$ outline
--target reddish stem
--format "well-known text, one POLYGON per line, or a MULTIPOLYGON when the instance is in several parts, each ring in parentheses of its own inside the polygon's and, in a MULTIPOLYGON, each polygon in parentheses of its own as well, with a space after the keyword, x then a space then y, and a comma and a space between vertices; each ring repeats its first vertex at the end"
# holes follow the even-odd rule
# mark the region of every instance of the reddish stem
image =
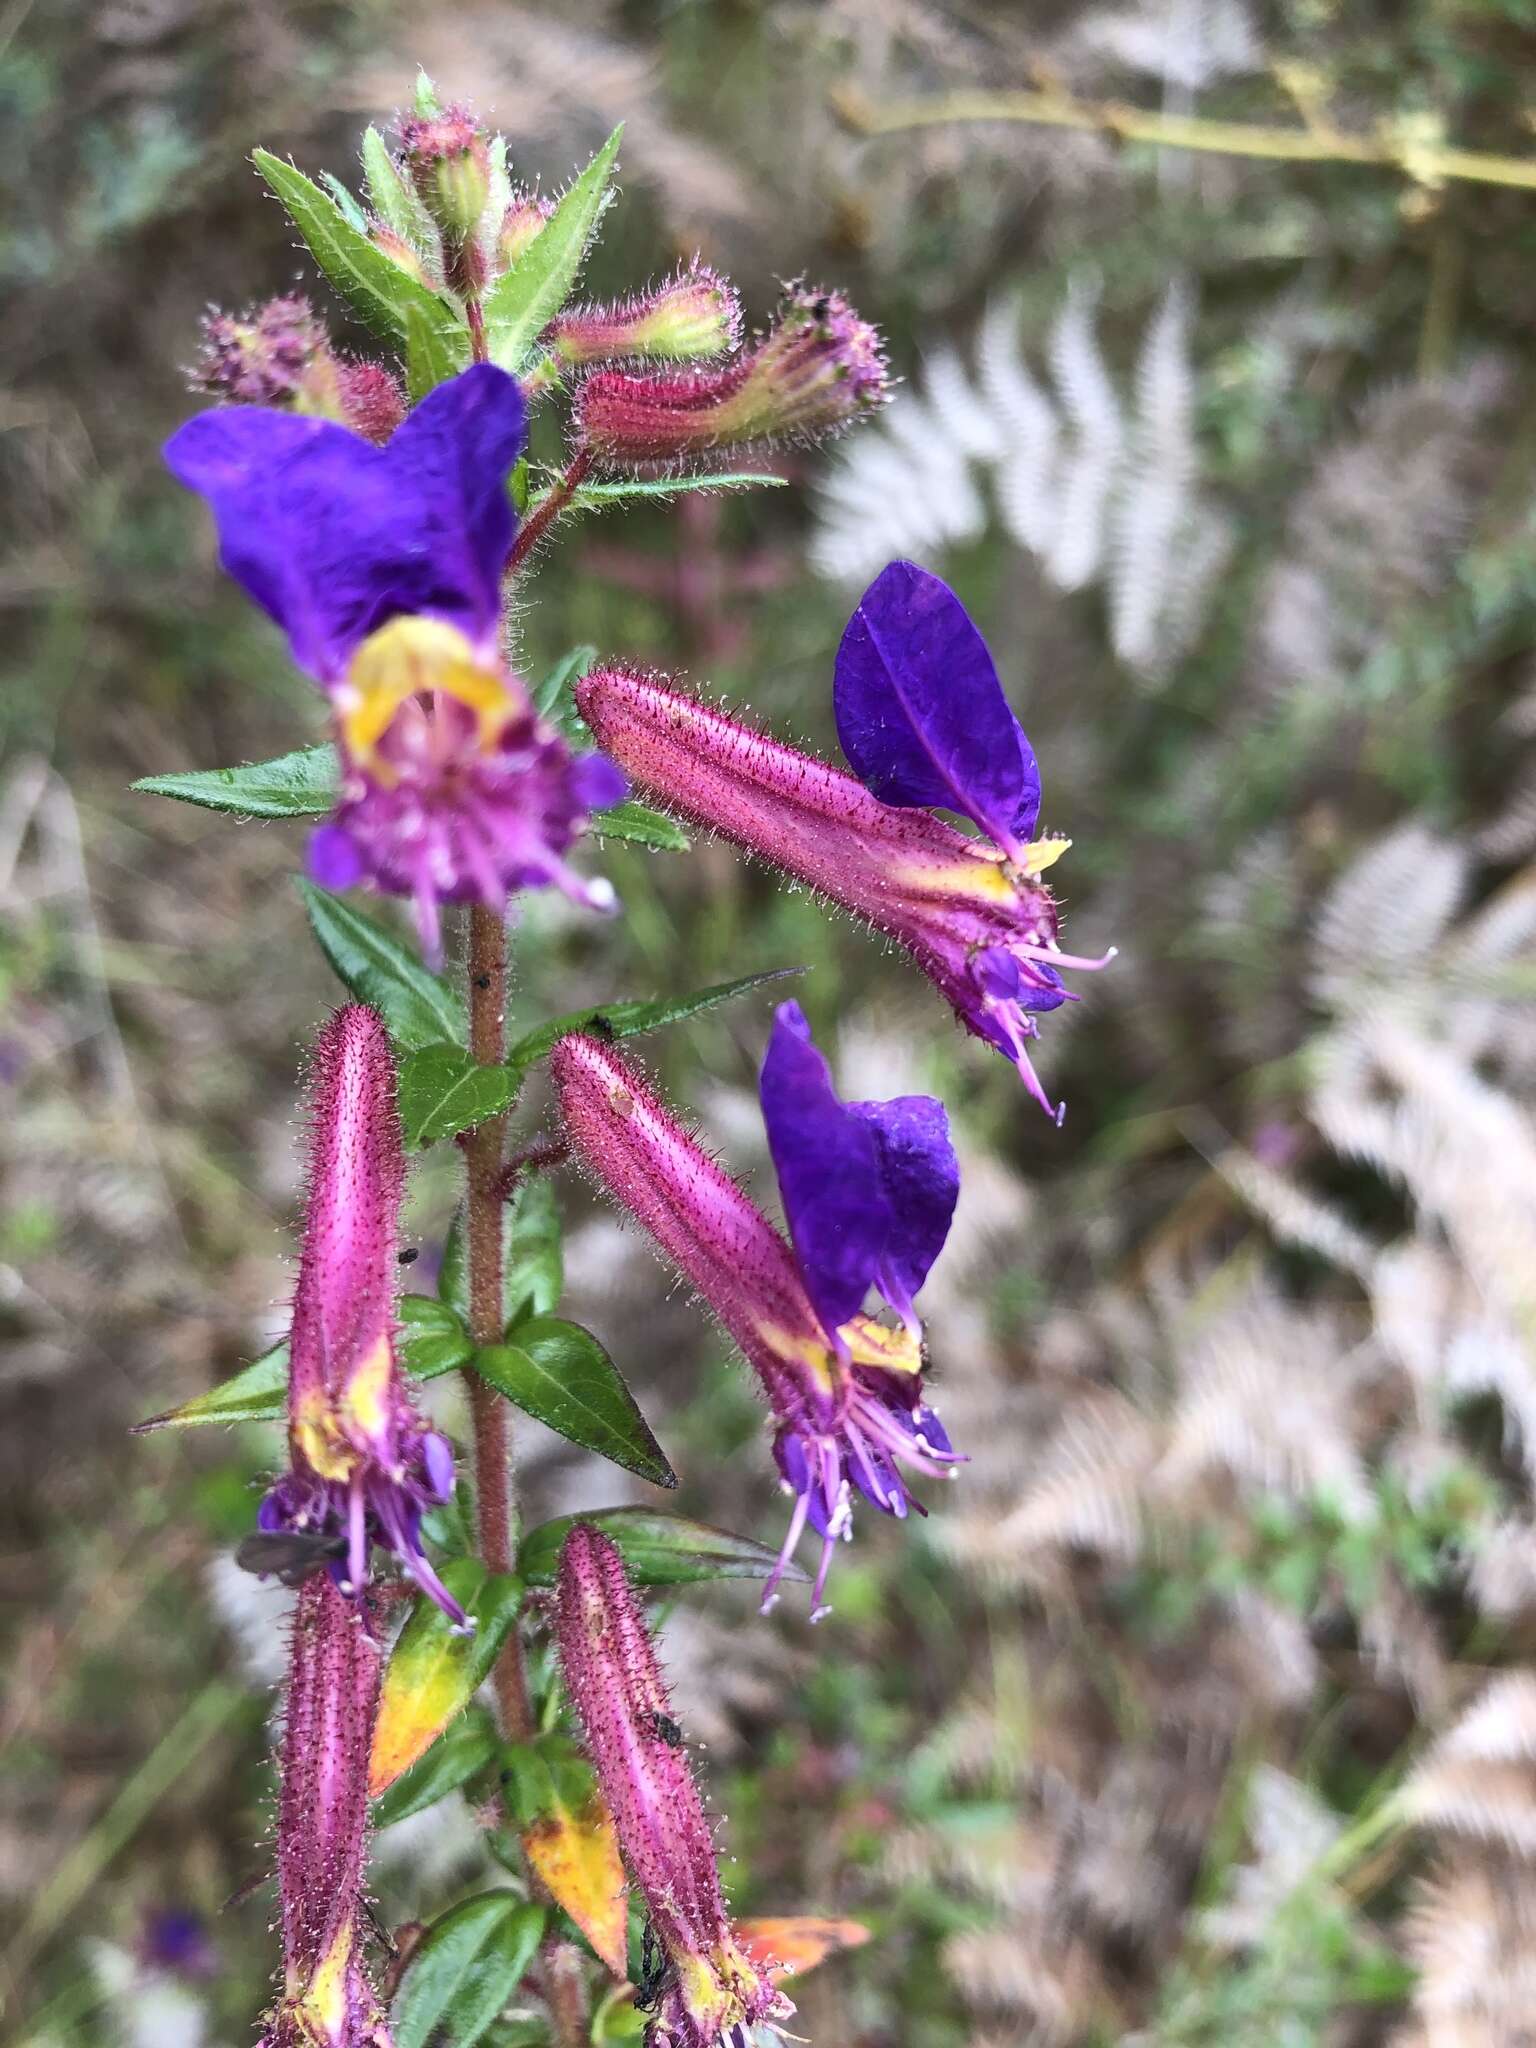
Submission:
POLYGON ((559 483, 551 489, 525 520, 517 536, 507 566, 507 575, 515 574, 552 524, 569 505, 592 466, 592 453, 584 447, 576 455, 559 483))

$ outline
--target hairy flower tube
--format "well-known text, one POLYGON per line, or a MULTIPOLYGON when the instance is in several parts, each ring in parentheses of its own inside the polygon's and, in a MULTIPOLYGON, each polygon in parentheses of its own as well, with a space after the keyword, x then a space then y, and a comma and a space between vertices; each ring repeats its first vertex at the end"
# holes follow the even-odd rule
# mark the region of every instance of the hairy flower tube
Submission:
POLYGON ((280 1758, 277 1845, 283 1955, 283 1990, 264 2027, 261 2048, 388 2048, 391 2040, 383 2009, 364 1969, 363 1881, 368 1821, 367 1775, 372 1734, 379 1696, 382 1653, 364 1604, 346 1599, 327 1575, 308 1577, 297 1598, 280 1758))
POLYGON ((405 1171, 394 1067, 383 1022, 368 1007, 349 1003, 335 1014, 318 1037, 314 1057, 313 1121, 307 1211, 289 1345, 289 1470, 264 1497, 258 1518, 263 1535, 297 1538, 297 1559, 330 1559, 330 1574, 343 1591, 360 1597, 367 1582, 369 1545, 379 1544, 462 1629, 466 1614, 440 1582, 421 1545, 420 1524, 425 1510, 452 1497, 453 1461, 451 1447, 419 1418, 406 1391, 396 1353, 394 1323, 397 1224, 405 1171))
POLYGON ((726 1911, 711 1832, 641 1610, 615 1543, 590 1524, 576 1523, 562 1547, 556 1594, 556 1631, 564 1679, 607 1805, 613 1816, 623 1859, 646 1903, 646 1961, 636 2003, 649 2014, 645 2048, 746 2048, 753 2028, 787 2019, 795 2008, 738 1940, 726 1911))
POLYGON ((476 900, 500 913, 515 888, 552 885, 591 909, 613 908, 611 886, 576 875, 564 858, 596 810, 622 798, 624 779, 601 755, 574 758, 562 737, 536 717, 525 688, 505 670, 499 653, 500 585, 516 525, 506 480, 525 443, 525 407, 516 381, 491 365, 477 365, 433 390, 381 449, 333 423, 260 408, 216 409, 191 420, 168 443, 165 456, 177 479, 209 500, 218 526, 224 567, 285 631, 295 660, 325 688, 334 712, 343 783, 337 811, 311 837, 308 860, 311 879, 331 890, 362 884, 411 899, 427 955, 440 957, 440 904, 476 900))
POLYGON ((834 434, 886 401, 890 382, 878 335, 840 295, 794 289, 765 337, 749 352, 718 369, 679 374, 635 374, 597 369, 584 380, 576 396, 575 422, 580 437, 599 467, 615 470, 684 465, 719 452, 785 441, 814 442, 834 434))
POLYGON ((908 563, 894 563, 866 590, 844 634, 837 658, 835 704, 839 734, 852 776, 770 738, 661 679, 624 670, 597 670, 577 683, 577 703, 599 743, 647 795, 791 874, 902 945, 953 1007, 962 1024, 1013 1061, 1033 1096, 1059 1121, 1029 1058, 1039 1015, 1074 999, 1063 983, 1062 970, 1096 970, 1114 955, 1086 959, 1060 950, 1058 906, 1038 876, 1067 849, 1065 839, 1034 839, 1041 785, 1033 751, 1007 703, 984 642, 958 600, 940 579, 908 563), (985 837, 969 837, 931 812, 942 807, 970 819, 985 837))
POLYGON ((736 290, 714 270, 697 263, 660 286, 617 304, 580 306, 558 316, 545 336, 559 361, 574 366, 626 358, 679 361, 702 360, 730 353, 740 341, 741 307, 736 290))
POLYGON ((641 1223, 720 1320, 757 1373, 774 1418, 774 1458, 794 1507, 779 1563, 764 1590, 768 1608, 808 1522, 822 1542, 811 1606, 819 1619, 835 1542, 851 1537, 854 1490, 881 1511, 902 1519, 913 1506, 903 1471, 945 1477, 960 1460, 924 1397, 921 1342, 910 1304, 948 1230, 959 1184, 942 1106, 923 1097, 881 1104, 841 1104, 796 1004, 781 1008, 763 1073, 762 1102, 794 1248, 646 1086, 639 1073, 610 1046, 589 1035, 569 1035, 555 1047, 550 1067, 572 1148, 610 1194, 641 1223), (872 1287, 904 1315, 904 1327, 892 1331, 861 1311, 872 1287))

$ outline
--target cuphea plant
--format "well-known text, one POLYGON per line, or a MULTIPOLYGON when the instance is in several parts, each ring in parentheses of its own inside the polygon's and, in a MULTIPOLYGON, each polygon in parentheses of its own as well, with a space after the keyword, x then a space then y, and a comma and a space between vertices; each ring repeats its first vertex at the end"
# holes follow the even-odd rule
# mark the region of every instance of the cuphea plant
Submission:
POLYGON ((556 204, 511 184, 503 143, 425 86, 395 141, 366 136, 367 205, 260 152, 255 160, 327 276, 402 368, 342 357, 302 299, 209 319, 200 387, 216 401, 172 437, 168 465, 213 511, 225 568, 278 625, 327 700, 334 740, 257 766, 153 778, 141 787, 235 814, 313 818, 304 894, 315 936, 350 996, 315 1043, 307 1213, 289 1341, 222 1387, 145 1427, 287 1416, 288 1468, 267 1490, 239 1559, 299 1588, 279 1774, 282 1987, 266 2023, 270 2048, 478 2042, 524 1986, 562 2048, 590 2039, 597 1964, 630 1991, 604 1994, 610 2033, 628 2011, 656 2048, 740 2044, 794 2010, 778 1980, 861 1930, 794 1919, 732 1926, 708 1826, 637 1599, 643 1587, 755 1576, 772 1607, 808 1523, 821 1542, 810 1603, 820 1619, 832 1555, 862 1501, 899 1519, 918 1506, 911 1487, 964 1466, 925 1396, 918 1291, 951 1226, 959 1175, 943 1106, 927 1097, 845 1103, 797 1003, 779 1007, 762 1068, 762 1107, 789 1231, 782 1236, 664 1104, 619 1042, 738 995, 760 978, 561 1015, 506 1045, 508 912, 520 891, 551 887, 594 913, 619 908, 586 849, 608 837, 685 849, 679 818, 715 830, 900 942, 975 1034, 1009 1057, 1044 1104, 1027 1049, 1041 1015, 1070 999, 1060 969, 1102 965, 1062 954, 1044 871, 1066 842, 1035 839, 1040 774, 974 625, 937 577, 894 563, 860 600, 836 661, 836 721, 853 775, 787 749, 662 679, 568 661, 531 689, 509 657, 537 545, 565 515, 643 494, 777 481, 723 468, 734 452, 838 432, 886 396, 879 338, 838 295, 795 286, 768 332, 744 346, 735 291, 697 264, 618 305, 568 303, 612 189, 617 133, 556 204), (651 1234, 752 1363, 772 1415, 772 1457, 794 1505, 781 1549, 645 1509, 601 1509, 520 1534, 509 1482, 509 1406, 662 1486, 673 1474, 612 1359, 559 1309, 558 1218, 548 1175, 570 1153, 651 1234), (460 1791, 500 1808, 507 1883, 456 1903, 416 1940, 386 2001, 369 1961, 364 1894, 367 1830, 460 1791), (460 1140, 467 1182, 436 1297, 397 1293, 396 1233, 409 1147, 460 1140), (456 1369, 466 1375, 472 1420, 473 1535, 460 1511, 453 1446, 419 1414, 414 1385, 456 1369), (548 1057, 564 1131, 515 1147, 508 1126, 528 1070, 548 1057), (567 463, 538 472, 525 454, 530 411, 569 398, 567 463), (420 950, 346 900, 357 889, 405 899, 420 950), (463 996, 442 975, 446 916, 462 918, 463 996), (554 1630, 559 1659, 526 1659, 527 1642, 554 1630), (639 1893, 631 1948, 624 1872, 639 1893))

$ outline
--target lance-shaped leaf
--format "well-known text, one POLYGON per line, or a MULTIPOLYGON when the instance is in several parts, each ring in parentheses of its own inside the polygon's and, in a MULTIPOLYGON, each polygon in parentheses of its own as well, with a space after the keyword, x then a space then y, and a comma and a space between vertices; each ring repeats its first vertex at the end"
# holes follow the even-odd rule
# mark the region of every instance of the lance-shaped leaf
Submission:
POLYGON ((447 304, 391 260, 350 223, 332 199, 293 165, 259 148, 251 158, 262 177, 280 200, 325 276, 373 331, 403 349, 408 343, 405 308, 410 305, 458 349, 460 368, 469 360, 468 336, 447 304))
POLYGON ((503 1783, 506 1799, 531 1867, 560 1907, 569 1915, 616 1978, 623 1980, 627 1970, 627 1915, 625 1879, 614 1822, 587 1763, 559 1736, 543 1736, 537 1744, 509 1745, 503 1752, 503 1783))
POLYGON ((422 1147, 474 1127, 504 1110, 516 1094, 519 1078, 505 1066, 484 1066, 460 1045, 442 1043, 425 1046, 406 1057, 399 1069, 399 1108, 406 1147, 422 1147))
MULTIPOLYGON (((146 1434, 164 1427, 181 1428, 214 1424, 281 1420, 285 1409, 289 1359, 287 1342, 277 1345, 217 1387, 171 1410, 133 1426, 131 1434, 146 1434)), ((468 1364, 474 1350, 460 1318, 447 1303, 411 1293, 400 1298, 397 1309, 401 1324, 400 1351, 402 1364, 416 1379, 429 1380, 468 1364)))
POLYGON ((755 1962, 769 1969, 776 1980, 806 1974, 833 1953, 862 1946, 870 1939, 869 1929, 855 1920, 805 1916, 747 1919, 737 1924, 738 1942, 755 1962))
POLYGON ((326 814, 335 807, 339 794, 339 769, 334 745, 325 744, 292 752, 265 762, 214 770, 180 772, 142 778, 130 785, 137 792, 160 795, 241 817, 269 819, 326 814))
POLYGON ((507 1890, 483 1893, 460 1902, 430 1926, 412 1952, 392 2008, 392 2031, 396 2048, 422 2048, 434 2036, 456 2048, 471 2048, 486 2034, 514 1994, 544 1935, 545 1910, 507 1890))
POLYGON ((415 952, 390 932, 329 893, 300 880, 299 885, 313 932, 330 965, 352 995, 381 1012, 397 1050, 408 1053, 429 1045, 461 1043, 467 1035, 467 1021, 460 997, 443 979, 424 968, 415 952))
POLYGON ((491 287, 481 304, 491 361, 514 374, 524 368, 542 331, 568 298, 599 220, 611 196, 611 181, 622 131, 622 123, 568 189, 556 209, 516 264, 491 287))
POLYGON ((690 850, 691 842, 685 832, 667 816, 630 798, 605 812, 594 814, 590 830, 599 841, 616 840, 639 844, 659 850, 683 852, 690 850))
POLYGON ((572 692, 575 681, 589 673, 597 660, 597 648, 584 644, 569 651, 550 671, 532 693, 535 706, 539 714, 567 733, 585 733, 585 727, 576 708, 572 692))
POLYGON ((413 189, 397 169, 382 135, 376 127, 369 127, 362 138, 361 155, 369 201, 375 214, 398 234, 412 242, 429 245, 433 234, 432 224, 413 189))
POLYGON ((508 1065, 520 1073, 546 1056, 562 1038, 576 1031, 593 1031, 619 1040, 678 1022, 732 1000, 758 986, 803 972, 796 967, 759 972, 681 996, 650 999, 627 999, 590 1007, 558 1017, 519 1039, 508 1052, 508 1065))
POLYGON ((407 304, 404 309, 406 380, 408 397, 412 405, 417 404, 439 385, 456 375, 465 366, 462 354, 440 322, 432 321, 416 304, 407 304))
POLYGON ((678 1480, 619 1371, 595 1336, 578 1325, 545 1315, 516 1324, 513 1341, 477 1350, 473 1362, 475 1372, 514 1403, 561 1435, 660 1486, 674 1487, 678 1480))
POLYGON ((834 705, 839 739, 848 762, 874 796, 897 806, 943 807, 967 816, 1014 859, 1022 861, 1040 811, 1040 778, 1034 752, 1007 702, 984 640, 958 599, 941 579, 909 562, 893 562, 866 589, 843 634, 836 659, 834 705))
POLYGON ((428 1808, 464 1784, 489 1764, 497 1749, 497 1736, 488 1713, 473 1707, 434 1741, 425 1754, 393 1783, 378 1801, 373 1816, 375 1827, 384 1828, 428 1808))
POLYGON ((785 486, 789 481, 788 477, 766 472, 717 472, 692 477, 678 476, 660 478, 593 481, 580 485, 572 500, 572 509, 601 509, 608 505, 636 499, 667 499, 681 494, 785 486))
MULTIPOLYGON (((718 1579, 767 1579, 778 1562, 778 1552, 754 1541, 687 1518, 640 1506, 623 1506, 560 1517, 539 1525, 525 1536, 518 1557, 518 1571, 530 1586, 547 1587, 556 1583, 560 1553, 570 1528, 578 1521, 596 1527, 616 1544, 632 1583, 647 1586, 672 1586, 718 1579)), ((791 1562, 781 1576, 790 1581, 804 1582, 808 1574, 791 1562)))
POLYGON ((378 1798, 429 1749, 442 1731, 461 1713, 489 1672, 520 1610, 524 1587, 515 1576, 489 1574, 479 1559, 459 1558, 446 1563, 439 1576, 476 1625, 473 1634, 455 1634, 443 1610, 428 1598, 419 1599, 395 1644, 383 1678, 369 1767, 369 1797, 378 1798))

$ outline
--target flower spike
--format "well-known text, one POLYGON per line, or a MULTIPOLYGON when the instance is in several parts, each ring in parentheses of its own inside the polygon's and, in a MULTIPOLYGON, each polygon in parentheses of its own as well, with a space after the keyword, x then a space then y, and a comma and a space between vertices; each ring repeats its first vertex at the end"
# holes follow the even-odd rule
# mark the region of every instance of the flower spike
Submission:
POLYGON ((382 1546, 461 1629, 471 1625, 424 1555, 419 1531, 423 1512, 453 1495, 451 1446, 422 1422, 409 1399, 396 1357, 393 1306, 397 1220, 404 1182, 404 1157, 395 1094, 395 1071, 382 1021, 372 1009, 351 1003, 335 1013, 316 1043, 313 1135, 307 1216, 289 1347, 289 1471, 265 1496, 257 1518, 263 1535, 304 1538, 317 1562, 338 1550, 329 1573, 344 1593, 360 1598, 367 1582, 370 1545, 382 1546))
POLYGON ((645 2048, 747 2048, 753 2029, 787 2019, 795 2008, 738 1940, 725 1907, 711 1832, 637 1598, 613 1541, 589 1524, 577 1522, 564 1543, 557 1580, 556 1631, 564 1679, 606 1802, 613 1815, 624 1862, 645 1899, 647 1968, 636 2002, 647 2014, 645 2048))
MULTIPOLYGON (((963 1025, 1013 1061, 1034 1098, 1059 1121, 1028 1056, 1038 1016, 1077 998, 1063 985, 1062 970, 1097 970, 1114 955, 1086 959, 1060 950, 1056 902, 1038 877, 1067 848, 1066 840, 1022 841, 1034 824, 1034 756, 1002 703, 990 665, 964 664, 952 673, 953 715, 927 665, 960 638, 941 607, 937 630, 906 657, 901 703, 892 684, 883 708, 875 688, 883 664, 856 639, 852 660, 857 679, 839 701, 862 774, 900 797, 886 802, 863 781, 789 747, 661 679, 621 669, 596 670, 576 683, 577 704, 598 742, 647 796, 792 875, 902 945, 950 1004, 963 1025), (1005 834, 1007 844, 988 845, 917 806, 942 802, 1005 834), (965 737, 964 718, 974 694, 979 730, 993 733, 998 749, 993 766, 977 760, 965 737)), ((882 601, 871 609, 883 624, 890 617, 882 601)))
POLYGON ((364 1968, 363 1880, 368 1822, 367 1770, 383 1657, 365 1606, 346 1599, 326 1574, 308 1578, 298 1596, 281 1748, 277 1843, 283 1953, 283 1988, 263 2033, 261 2048, 391 2048, 383 2008, 364 1968))
POLYGON ((566 1036, 551 1054, 551 1071, 572 1148, 613 1197, 642 1224, 725 1327, 757 1374, 775 1421, 773 1456, 794 1507, 778 1567, 765 1585, 763 1605, 770 1608, 807 1523, 823 1541, 812 1597, 813 1620, 827 1613, 823 1598, 836 1542, 851 1537, 853 1491, 898 1520, 915 1508, 902 1470, 943 1478, 961 1461, 923 1395, 921 1346, 914 1328, 889 1330, 855 1308, 830 1328, 827 1318, 875 1284, 905 1305, 941 1244, 953 1203, 953 1163, 939 1105, 914 1097, 895 1104, 841 1105, 824 1077, 788 1057, 809 1044, 796 1006, 787 1005, 765 1083, 765 1099, 797 1245, 795 1252, 734 1181, 683 1128, 615 1049, 584 1033, 566 1036), (834 1191, 818 1201, 811 1192, 802 1142, 829 1102, 838 1123, 839 1174, 834 1191), (858 1153, 850 1136, 861 1123, 881 1136, 858 1153))
POLYGON ((499 650, 500 587, 517 524, 506 480, 526 441, 525 405, 516 380, 484 363, 435 388, 381 449, 330 421, 253 407, 215 409, 190 421, 167 444, 166 460, 181 483, 207 497, 218 525, 224 567, 287 634, 294 659, 324 687, 333 708, 342 768, 341 803, 310 841, 309 874, 320 886, 340 890, 362 883, 413 900, 425 952, 440 958, 440 905, 474 900, 500 912, 513 889, 551 885, 591 909, 614 908, 611 886, 577 876, 563 858, 594 812, 622 799, 624 778, 598 755, 574 760, 563 738, 536 716, 524 686, 504 670, 499 650))

